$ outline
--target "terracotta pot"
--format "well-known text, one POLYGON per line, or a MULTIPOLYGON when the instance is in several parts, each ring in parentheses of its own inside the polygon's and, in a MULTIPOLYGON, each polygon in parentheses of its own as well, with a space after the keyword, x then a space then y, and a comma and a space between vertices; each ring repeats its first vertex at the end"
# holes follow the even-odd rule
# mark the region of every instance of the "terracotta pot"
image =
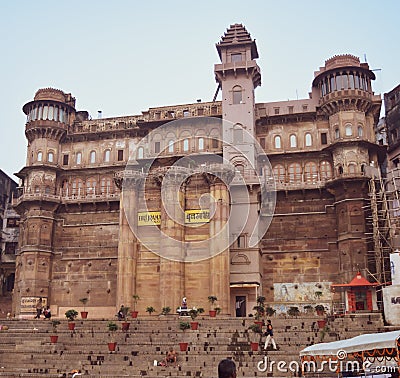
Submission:
POLYGON ((58 339, 58 335, 50 335, 50 339, 51 343, 57 343, 58 339))
POLYGON ((82 319, 86 319, 88 315, 88 312, 87 311, 83 311, 79 314, 81 314, 81 317, 82 319))
POLYGON ((115 342, 109 342, 108 345, 108 350, 111 352, 115 351, 117 343, 115 342))
POLYGON ((216 317, 216 310, 209 310, 209 316, 212 317, 216 317))
POLYGON ((198 324, 200 323, 193 321, 195 322, 190 322, 191 329, 194 330, 198 330, 198 324))
POLYGON ((131 317, 133 318, 137 318, 138 314, 138 311, 131 311, 131 317))
POLYGON ((259 343, 257 342, 251 342, 251 351, 258 351, 259 345, 259 343))
POLYGON ((122 325, 122 331, 128 331, 130 326, 130 323, 128 322, 123 322, 122 325))
POLYGON ((187 351, 188 345, 189 344, 185 342, 181 342, 179 343, 180 349, 180 351, 187 351))
POLYGON ((322 329, 323 328, 326 326, 326 322, 328 321, 324 320, 317 320, 318 328, 322 329))
POLYGON ((75 323, 71 322, 68 322, 68 329, 70 330, 74 330, 75 328, 75 323))

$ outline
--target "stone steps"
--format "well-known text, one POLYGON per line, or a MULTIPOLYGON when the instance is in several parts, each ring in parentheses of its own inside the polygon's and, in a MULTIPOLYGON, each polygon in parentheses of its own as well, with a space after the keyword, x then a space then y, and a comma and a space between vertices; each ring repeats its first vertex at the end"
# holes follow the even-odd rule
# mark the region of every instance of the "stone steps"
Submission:
MULTIPOLYGON (((152 316, 130 321, 130 329, 126 332, 119 330, 111 335, 107 328, 108 319, 99 320, 95 319, 76 320, 76 330, 69 331, 66 319, 62 319, 57 331, 59 338, 57 344, 51 344, 49 336, 54 333, 51 322, 40 320, 2 320, 2 324, 8 326, 9 330, 0 332, 0 377, 68 377, 67 373, 73 369, 80 369, 86 376, 107 377, 144 377, 148 378, 171 377, 216 377, 216 367, 221 359, 229 357, 236 361, 238 368, 238 377, 262 377, 273 376, 268 372, 260 372, 256 366, 265 358, 276 361, 299 361, 299 351, 305 347, 321 340, 321 330, 317 327, 317 316, 305 316, 297 318, 273 318, 275 338, 280 350, 264 352, 262 343, 257 352, 250 351, 250 342, 255 336, 248 328, 255 320, 251 318, 241 319, 237 318, 219 317, 213 319, 208 317, 198 318, 200 325, 198 332, 190 330, 183 332, 178 329, 179 320, 190 321, 173 315, 164 317, 152 316), (164 359, 166 351, 172 345, 178 352, 178 362, 180 368, 153 366, 153 360, 159 361, 164 359), (111 337, 117 341, 117 349, 115 353, 109 353, 107 345, 111 337), (189 342, 188 352, 179 352, 178 342, 182 339, 189 342)), ((323 342, 332 341, 352 335, 369 332, 375 332, 379 328, 384 329, 381 317, 375 315, 356 318, 346 318, 329 319, 327 326, 329 330, 324 334, 323 342), (347 332, 340 331, 347 327, 347 332)), ((120 327, 122 322, 115 321, 120 327)))

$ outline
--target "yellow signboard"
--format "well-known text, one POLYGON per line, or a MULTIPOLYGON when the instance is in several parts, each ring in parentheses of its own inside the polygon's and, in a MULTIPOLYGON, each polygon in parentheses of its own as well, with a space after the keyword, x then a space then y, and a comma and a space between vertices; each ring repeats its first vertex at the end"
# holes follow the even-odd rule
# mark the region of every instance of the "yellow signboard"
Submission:
POLYGON ((42 298, 42 305, 44 308, 47 304, 47 297, 37 297, 33 296, 34 297, 21 297, 21 313, 35 313, 36 315, 36 305, 39 299, 40 298, 42 298))
POLYGON ((200 209, 196 210, 186 210, 185 213, 185 224, 202 223, 206 223, 210 221, 210 211, 207 209, 203 210, 200 209))
MULTIPOLYGON (((191 224, 206 223, 210 221, 210 211, 207 209, 201 210, 200 208, 196 210, 185 210, 185 224, 191 224)), ((161 211, 150 211, 148 212, 138 212, 138 226, 144 226, 161 225, 161 211)))
POLYGON ((161 225, 161 212, 159 211, 151 211, 149 212, 139 212, 138 215, 138 226, 161 225))

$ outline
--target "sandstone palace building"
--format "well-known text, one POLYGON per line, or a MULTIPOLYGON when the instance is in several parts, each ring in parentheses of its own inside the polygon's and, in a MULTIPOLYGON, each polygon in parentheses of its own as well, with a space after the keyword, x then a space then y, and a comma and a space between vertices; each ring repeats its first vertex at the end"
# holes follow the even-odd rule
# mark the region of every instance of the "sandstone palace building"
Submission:
MULTIPOLYGON (((32 316, 35 301, 40 297, 51 306, 53 314, 62 316, 68 308, 81 309, 80 298, 89 298, 86 307, 92 317, 113 316, 120 305, 132 306, 132 295, 139 294, 138 310, 143 314, 149 305, 158 311, 167 306, 175 310, 187 296, 189 306, 209 308, 208 296, 215 296, 223 314, 235 314, 235 304, 240 301, 239 315, 250 315, 260 294, 279 312, 295 305, 301 307, 321 303, 328 308, 341 306, 345 300, 342 293, 331 291, 332 285, 349 283, 358 272, 370 282, 384 282, 386 258, 380 254, 371 219, 371 179, 378 176, 386 155, 386 147, 376 143, 374 128, 379 118, 382 99, 371 90, 375 76, 366 63, 351 55, 339 55, 329 58, 315 73, 308 99, 264 103, 255 101, 255 89, 261 85, 261 72, 257 63, 258 53, 255 41, 240 23, 230 26, 216 46, 221 62, 214 65, 215 78, 222 94, 222 100, 151 108, 139 115, 91 119, 86 111, 77 110, 74 96, 57 89, 39 89, 32 100, 22 107, 27 117, 25 132, 28 144, 26 165, 17 174, 20 179, 19 196, 12 202, 20 217, 20 237, 16 263, 13 309, 17 317, 32 316)), ((359 310, 376 309, 376 300, 370 293, 353 292, 359 310)))

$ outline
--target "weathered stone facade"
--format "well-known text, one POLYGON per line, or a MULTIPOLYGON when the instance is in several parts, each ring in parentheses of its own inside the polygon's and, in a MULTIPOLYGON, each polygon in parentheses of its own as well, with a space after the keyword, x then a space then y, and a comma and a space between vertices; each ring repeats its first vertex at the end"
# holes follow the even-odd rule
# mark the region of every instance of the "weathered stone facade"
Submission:
POLYGON ((30 314, 34 300, 39 297, 47 298, 55 314, 62 314, 69 307, 79 308, 79 298, 89 297, 87 308, 93 317, 111 316, 120 304, 131 306, 133 293, 140 295, 139 310, 143 312, 147 306, 177 308, 183 296, 188 297, 189 304, 208 308, 207 297, 215 294, 222 312, 234 314, 236 300, 244 299, 242 314, 250 313, 259 294, 280 311, 293 304, 303 305, 316 303, 315 291, 324 291, 321 301, 328 305, 333 299, 328 284, 349 281, 358 270, 374 272, 376 266, 371 254, 371 243, 366 236, 369 226, 364 208, 369 202, 367 166, 380 166, 386 150, 375 142, 374 126, 378 120, 382 100, 372 92, 371 82, 375 77, 367 64, 350 55, 335 56, 316 72, 309 99, 269 103, 255 103, 254 89, 261 84, 257 47, 244 27, 237 24, 230 27, 217 45, 221 63, 215 65, 216 79, 222 91, 222 101, 151 108, 140 115, 91 120, 86 112, 75 110, 75 98, 56 89, 40 89, 23 110, 27 114, 28 164, 19 173, 22 183, 20 196, 15 201, 15 207, 21 215, 21 232, 13 303, 16 314, 22 317, 30 314), (276 206, 271 225, 258 244, 256 229, 271 215, 262 200, 267 182, 273 178, 276 189, 276 206), (184 221, 194 219, 204 208, 211 216, 194 227, 184 221), (168 169, 186 156, 190 157, 181 168, 168 169), (144 218, 152 216, 155 222, 139 224, 140 213, 144 218), (166 181, 167 172, 174 172, 174 177, 166 181), (239 227, 241 213, 245 219, 243 227, 239 227), (170 128, 161 126, 178 119, 170 128), (230 172, 226 163, 230 163, 235 169, 230 172), (240 176, 244 177, 245 185, 240 185, 240 176), (229 214, 237 214, 232 221, 229 214))

